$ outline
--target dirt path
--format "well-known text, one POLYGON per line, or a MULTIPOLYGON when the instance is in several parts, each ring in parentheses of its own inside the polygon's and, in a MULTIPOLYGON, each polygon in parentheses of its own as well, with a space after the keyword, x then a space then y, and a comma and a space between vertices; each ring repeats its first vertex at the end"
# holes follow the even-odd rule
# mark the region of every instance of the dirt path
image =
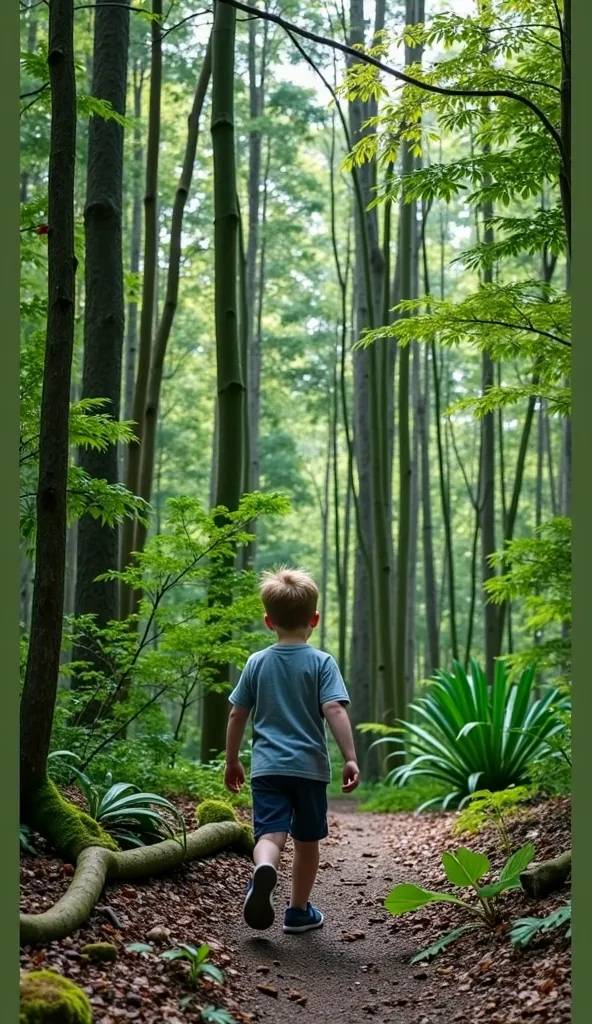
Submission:
MULTIPOLYGON (((276 923, 262 935, 248 930, 242 920, 242 904, 251 869, 248 859, 229 852, 186 865, 169 876, 149 879, 140 884, 109 886, 88 924, 74 935, 43 950, 22 949, 22 967, 52 967, 79 983, 91 997, 94 1024, 201 1024, 204 1006, 225 1007, 239 1024, 343 1023, 348 1024, 547 1024, 568 1024, 570 1017, 570 947, 563 934, 551 933, 520 954, 510 946, 506 928, 467 936, 428 965, 410 966, 411 957, 460 923, 456 907, 443 903, 397 919, 383 909, 384 898, 396 883, 409 880, 433 889, 443 887, 440 853, 461 843, 451 832, 452 816, 374 815, 357 813, 350 799, 330 808, 330 838, 323 843, 319 879, 312 897, 326 915, 324 928, 302 936, 284 935, 280 925, 289 893, 289 852, 283 864, 276 899, 276 923), (222 989, 202 982, 195 990, 188 985, 187 964, 162 961, 159 952, 179 943, 209 943, 213 962, 226 972, 222 989), (91 965, 81 952, 86 943, 108 940, 117 947, 117 962, 91 965), (150 954, 128 951, 129 944, 147 941, 155 927, 165 934, 150 954)), ((527 810, 510 827, 513 849, 531 840, 541 860, 570 844, 570 801, 560 800, 527 810)), ((47 854, 21 861, 22 909, 38 913, 55 902, 70 882, 72 869, 47 854)), ((509 895, 504 919, 548 914, 569 897, 565 891, 543 904, 530 904, 520 892, 509 895)), ((500 863, 495 834, 485 834, 464 844, 488 853, 495 869, 500 863)), ((186 801, 187 824, 193 819, 193 803, 186 801)))
POLYGON ((432 1024, 441 1020, 452 1021, 461 1010, 456 996, 454 1013, 448 1012, 448 999, 440 998, 437 1006, 427 990, 428 972, 409 966, 409 959, 417 949, 411 935, 404 938, 392 932, 393 918, 384 911, 383 902, 391 886, 408 878, 396 817, 358 814, 350 804, 332 805, 329 816, 330 836, 322 845, 321 868, 313 899, 326 916, 323 929, 301 936, 282 934, 283 909, 288 902, 290 882, 289 850, 282 867, 276 898, 276 920, 272 930, 259 936, 246 930, 238 914, 228 921, 228 939, 236 949, 237 965, 243 978, 252 977, 255 985, 270 985, 270 994, 260 993, 255 1003, 264 1023, 292 1018, 305 1024, 343 1019, 348 1024, 361 1024, 365 1021, 432 1024), (293 1015, 288 1008, 290 1001, 295 1002, 293 1015), (298 995, 306 1001, 304 1007, 298 1003, 298 995))

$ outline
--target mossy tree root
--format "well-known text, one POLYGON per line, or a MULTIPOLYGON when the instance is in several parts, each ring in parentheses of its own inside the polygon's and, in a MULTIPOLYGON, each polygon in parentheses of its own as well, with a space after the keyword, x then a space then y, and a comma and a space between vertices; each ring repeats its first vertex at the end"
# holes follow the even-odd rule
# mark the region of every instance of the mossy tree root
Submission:
POLYGON ((21 943, 28 945, 41 945, 64 938, 83 925, 100 899, 106 881, 136 880, 169 871, 184 863, 216 852, 228 846, 244 846, 248 841, 244 826, 235 820, 204 825, 188 835, 185 848, 173 839, 150 846, 119 852, 98 846, 90 846, 80 852, 76 862, 76 870, 71 884, 62 898, 50 910, 37 915, 21 914, 20 921, 21 943))
POLYGON ((571 849, 552 859, 537 863, 532 863, 520 876, 520 882, 525 894, 534 899, 543 899, 562 888, 571 873, 571 849))

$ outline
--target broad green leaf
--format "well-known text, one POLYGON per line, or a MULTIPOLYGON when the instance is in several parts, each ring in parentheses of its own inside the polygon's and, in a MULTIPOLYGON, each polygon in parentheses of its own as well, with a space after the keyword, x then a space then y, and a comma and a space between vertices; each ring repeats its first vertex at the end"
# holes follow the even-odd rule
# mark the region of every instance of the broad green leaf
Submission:
POLYGON ((535 849, 533 844, 529 842, 517 851, 509 858, 500 875, 500 882, 510 879, 518 879, 519 875, 526 869, 533 860, 535 855, 535 849))
POLYGON ((135 942, 130 944, 125 947, 127 952, 144 953, 153 952, 153 947, 149 944, 139 942, 135 942))
POLYGON ((442 861, 447 879, 454 885, 462 888, 473 887, 490 869, 490 863, 487 857, 483 854, 476 853, 466 848, 458 848, 454 854, 446 852, 442 854, 442 861))
POLYGON ((398 915, 416 910, 432 902, 448 902, 462 905, 462 901, 451 894, 434 892, 423 889, 412 883, 404 883, 396 886, 386 898, 384 905, 387 910, 394 915, 398 915))

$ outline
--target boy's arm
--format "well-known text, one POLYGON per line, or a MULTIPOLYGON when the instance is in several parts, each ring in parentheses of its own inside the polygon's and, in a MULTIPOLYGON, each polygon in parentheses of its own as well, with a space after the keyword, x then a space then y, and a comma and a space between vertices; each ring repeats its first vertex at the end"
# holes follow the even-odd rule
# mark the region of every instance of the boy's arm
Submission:
POLYGON ((353 791, 359 783, 360 773, 358 768, 352 728, 346 710, 339 701, 330 701, 322 705, 322 711, 327 723, 344 759, 342 791, 346 793, 353 791))
POLYGON ((226 741, 226 755, 225 784, 230 791, 239 792, 245 782, 244 770, 239 758, 240 747, 244 733, 246 724, 250 714, 250 709, 236 705, 232 705, 228 721, 226 741))

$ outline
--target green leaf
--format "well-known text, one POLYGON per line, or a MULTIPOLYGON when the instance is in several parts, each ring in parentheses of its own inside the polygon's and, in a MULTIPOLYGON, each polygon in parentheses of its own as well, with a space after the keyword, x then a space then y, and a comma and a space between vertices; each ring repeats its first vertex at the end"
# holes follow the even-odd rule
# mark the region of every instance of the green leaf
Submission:
POLYGON ((463 905, 461 900, 451 894, 435 892, 423 889, 412 883, 404 883, 394 887, 386 899, 384 905, 387 910, 394 915, 398 915, 416 910, 432 902, 448 902, 463 905))
POLYGON ((466 848, 460 848, 453 854, 446 852, 442 854, 442 861, 447 879, 454 885, 462 888, 473 887, 490 869, 490 863, 487 857, 483 854, 476 853, 466 848))
POLYGON ((213 964, 209 963, 203 963, 199 965, 200 973, 210 978, 218 984, 222 984, 224 981, 224 974, 220 969, 213 964))
POLYGON ((135 942, 125 946, 126 951, 130 952, 139 953, 148 953, 153 951, 152 945, 144 943, 139 942, 135 942))
POLYGON ((201 1019, 205 1024, 236 1024, 236 1020, 229 1012, 224 1009, 208 1005, 202 1010, 201 1019))
MULTIPOLYGON (((512 944, 520 948, 526 947, 538 933, 552 930, 566 924, 571 921, 571 902, 543 918, 530 917, 518 919, 513 923, 510 935, 512 944)), ((571 927, 566 936, 571 938, 571 927)))
POLYGON ((526 869, 533 860, 535 855, 535 849, 533 844, 530 842, 517 851, 509 858, 500 875, 500 882, 510 879, 518 879, 519 875, 526 869))
POLYGON ((410 963, 414 964, 432 959, 444 949, 458 939, 464 934, 479 927, 476 923, 470 922, 446 934, 435 943, 421 952, 417 954, 411 959, 410 963))
POLYGON ((192 955, 185 946, 184 948, 179 947, 162 952, 159 958, 165 960, 170 961, 178 959, 192 959, 192 955))

